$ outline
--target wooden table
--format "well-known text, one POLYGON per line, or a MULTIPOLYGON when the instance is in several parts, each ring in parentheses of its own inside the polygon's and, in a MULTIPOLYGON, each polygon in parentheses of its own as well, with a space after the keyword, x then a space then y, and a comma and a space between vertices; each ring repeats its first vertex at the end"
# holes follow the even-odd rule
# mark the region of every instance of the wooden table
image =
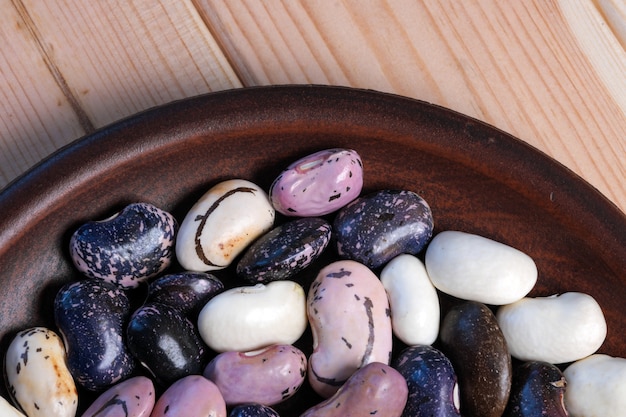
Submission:
POLYGON ((327 84, 359 87, 395 93, 442 105, 487 122, 522 139, 571 168, 626 212, 626 2, 622 0, 340 0, 267 1, 251 0, 96 0, 0 0, 0 188, 60 147, 100 127, 150 107, 207 92, 258 85, 283 84, 327 84))

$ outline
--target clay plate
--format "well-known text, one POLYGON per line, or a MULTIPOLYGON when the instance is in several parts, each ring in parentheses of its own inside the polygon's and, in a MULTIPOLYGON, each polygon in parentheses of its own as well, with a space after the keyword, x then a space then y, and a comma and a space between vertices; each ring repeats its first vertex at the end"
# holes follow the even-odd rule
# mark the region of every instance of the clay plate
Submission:
POLYGON ((346 147, 359 151, 365 166, 365 191, 387 188, 414 190, 428 201, 432 209, 437 231, 455 229, 483 235, 518 248, 534 258, 539 270, 538 282, 531 295, 546 295, 568 291, 582 291, 593 295, 603 308, 608 322, 608 338, 600 351, 626 357, 626 316, 622 311, 626 293, 626 216, 596 190, 560 164, 514 137, 476 120, 427 103, 388 94, 344 88, 309 86, 283 86, 244 89, 208 94, 152 109, 104 128, 65 147, 6 188, 0 195, 0 341, 3 350, 17 330, 36 325, 52 326, 52 300, 58 288, 67 281, 79 278, 71 265, 67 250, 69 237, 78 225, 90 219, 103 219, 130 202, 147 201, 173 213, 180 222, 193 202, 218 181, 235 177, 249 179, 267 189, 280 170, 295 159, 323 148, 346 147))

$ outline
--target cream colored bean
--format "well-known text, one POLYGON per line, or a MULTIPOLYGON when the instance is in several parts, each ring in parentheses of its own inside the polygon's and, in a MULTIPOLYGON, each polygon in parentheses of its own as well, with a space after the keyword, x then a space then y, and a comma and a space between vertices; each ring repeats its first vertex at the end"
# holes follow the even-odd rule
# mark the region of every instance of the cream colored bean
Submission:
POLYGON ((558 364, 578 360, 596 352, 604 341, 607 333, 607 325, 602 311, 598 303, 590 295, 578 292, 569 292, 558 296, 530 298, 526 297, 512 304, 500 307, 497 312, 497 319, 508 345, 511 355, 523 361, 535 360, 558 364))
POLYGON ((0 416, 5 417, 25 417, 24 414, 23 414, 10 404, 4 397, 0 397, 0 416))
POLYGON ((34 327, 19 332, 12 341, 7 350, 5 358, 5 367, 7 387, 12 392, 16 402, 28 417, 74 417, 78 403, 78 395, 74 381, 65 363, 66 353, 60 337, 53 331, 44 327, 34 327))
POLYGON ((297 283, 292 281, 275 281, 267 284, 239 287, 224 291, 211 299, 200 312, 198 320, 198 330, 205 343, 212 349, 218 352, 233 351, 244 352, 256 350, 275 344, 292 344, 300 338, 307 326, 305 295, 303 288, 297 283))
POLYGON ((567 385, 564 398, 565 406, 571 417, 614 417, 624 415, 626 408, 626 359, 602 354, 595 354, 571 364, 563 371, 567 385))
POLYGON ((421 260, 412 255, 402 254, 391 260, 381 271, 380 278, 389 298, 393 331, 397 338, 409 346, 418 344, 431 345, 438 336, 440 320, 440 307, 438 295, 435 288, 429 278, 424 265, 421 260))
POLYGON ((444 231, 434 237, 426 250, 425 263, 428 273, 435 287, 443 292, 462 299, 476 301, 493 305, 502 305, 514 302, 527 295, 534 286, 537 279, 537 268, 532 258, 519 250, 507 245, 482 236, 458 231, 444 231))
POLYGON ((247 246, 273 226, 275 211, 266 193, 257 185, 249 181, 241 179, 233 179, 219 183, 207 191, 193 206, 185 217, 178 231, 175 250, 178 261, 187 270, 204 272, 226 268, 247 246))

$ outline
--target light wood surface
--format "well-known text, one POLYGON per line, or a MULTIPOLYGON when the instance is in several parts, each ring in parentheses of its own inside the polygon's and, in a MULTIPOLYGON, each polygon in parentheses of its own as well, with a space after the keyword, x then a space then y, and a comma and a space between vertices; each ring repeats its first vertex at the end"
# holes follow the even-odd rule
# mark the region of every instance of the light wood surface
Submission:
POLYGON ((305 0, 301 1, 255 0, 106 0, 95 1, 79 0, 0 0, 0 188, 60 147, 107 124, 150 107, 202 93, 258 85, 313 83, 350 86, 395 93, 435 103, 483 120, 526 141, 579 174, 626 212, 626 2, 622 0, 384 0, 305 0))

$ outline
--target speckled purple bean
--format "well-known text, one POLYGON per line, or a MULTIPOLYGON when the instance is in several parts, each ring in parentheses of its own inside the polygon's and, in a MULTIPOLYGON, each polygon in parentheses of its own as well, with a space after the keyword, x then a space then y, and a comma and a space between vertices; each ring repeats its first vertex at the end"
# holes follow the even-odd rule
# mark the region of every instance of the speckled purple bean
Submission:
POLYGON ((135 368, 135 362, 124 342, 124 326, 131 313, 131 305, 126 293, 114 284, 108 282, 87 279, 67 284, 58 291, 54 303, 55 322, 63 338, 67 352, 67 365, 78 385, 90 390, 100 390, 105 389, 131 375, 135 368))
POLYGON ((460 416, 457 378, 453 367, 449 359, 440 350, 428 345, 416 345, 404 348, 391 364, 406 380, 408 387, 408 400, 402 415, 404 417, 420 416, 443 417, 453 417, 460 416))
POLYGON ((300 218, 280 225, 261 237, 250 246, 237 264, 237 274, 249 283, 266 283, 272 281, 291 278, 306 268, 321 255, 328 245, 331 237, 331 225, 323 219, 317 218, 300 218))
POLYGON ((288 345, 273 345, 263 350, 252 352, 225 352, 218 355, 209 363, 203 374, 207 378, 213 381, 219 388, 223 395, 227 405, 231 406, 246 403, 257 403, 270 406, 277 404, 293 396, 298 390, 304 381, 306 375, 307 361, 305 354, 294 346, 288 345))
POLYGON ((399 372, 386 364, 374 362, 364 366, 354 373, 333 396, 304 412, 300 417, 332 417, 365 416, 388 417, 400 417, 406 404, 408 396, 407 382, 399 372))
POLYGON ((292 163, 275 179, 270 188, 269 196, 276 211, 288 216, 311 217, 320 216, 334 212, 356 198, 360 194, 363 184, 363 167, 361 159, 355 150, 335 148, 316 152, 292 163))
POLYGON ((270 407, 264 405, 251 403, 253 404, 244 404, 234 407, 231 411, 228 417, 280 417, 276 411, 270 407))
POLYGON ((146 302, 157 302, 175 307, 188 317, 195 318, 199 312, 210 299, 217 294, 223 291, 224 285, 217 277, 209 273, 187 271, 176 273, 165 275, 154 280, 149 283, 148 294, 146 302))
MULTIPOLYGON (((562 371, 556 365, 540 361, 528 361, 514 368, 511 390, 505 411, 501 416, 506 417, 531 417, 535 416, 558 417, 569 417, 568 410, 566 410, 564 397, 568 383, 562 371)), ((605 380, 610 380, 609 376, 604 374, 605 380)), ((573 416, 580 415, 570 410, 573 416)), ((587 385, 585 392, 591 391, 587 385)), ((594 398, 600 399, 600 395, 594 398)), ((602 415, 601 411, 596 415, 602 415)))
POLYGON ((175 236, 178 227, 175 218, 169 213, 147 203, 135 203, 127 206, 120 212, 105 220, 99 221, 90 221, 80 226, 73 234, 70 241, 70 256, 77 269, 90 278, 95 278, 114 283, 124 288, 135 288, 141 283, 160 273, 170 265, 173 257, 175 236))
POLYGON ((200 374, 206 365, 208 352, 207 348, 200 338, 196 328, 191 321, 185 318, 180 311, 171 306, 154 302, 145 304, 133 313, 126 330, 126 337, 128 348, 133 355, 155 378, 159 384, 166 386, 181 378, 193 374, 200 374))
POLYGON ((101 394, 88 408, 82 415, 82 417, 148 417, 152 411, 155 403, 155 392, 153 384, 149 378, 142 376, 137 376, 128 379, 113 386, 101 394))
POLYGON ((160 397, 157 401, 150 416, 151 417, 220 417, 227 417, 227 412, 226 405, 222 395, 217 386, 212 382, 200 375, 189 375, 173 383, 160 397))
POLYGON ((398 255, 405 253, 416 255, 421 252, 432 237, 433 229, 433 217, 429 206, 425 200, 414 192, 401 190, 380 190, 361 197, 340 210, 335 218, 333 225, 339 255, 343 258, 350 259, 360 262, 371 268, 376 269, 398 255))
POLYGON ((307 301, 307 312, 313 335, 313 352, 309 358, 308 379, 312 387, 320 396, 327 398, 334 394, 345 381, 359 368, 371 362, 379 362, 388 364, 391 358, 392 340, 392 329, 389 304, 385 289, 378 278, 369 268, 355 261, 341 260, 332 263, 321 270, 309 290, 307 301))

